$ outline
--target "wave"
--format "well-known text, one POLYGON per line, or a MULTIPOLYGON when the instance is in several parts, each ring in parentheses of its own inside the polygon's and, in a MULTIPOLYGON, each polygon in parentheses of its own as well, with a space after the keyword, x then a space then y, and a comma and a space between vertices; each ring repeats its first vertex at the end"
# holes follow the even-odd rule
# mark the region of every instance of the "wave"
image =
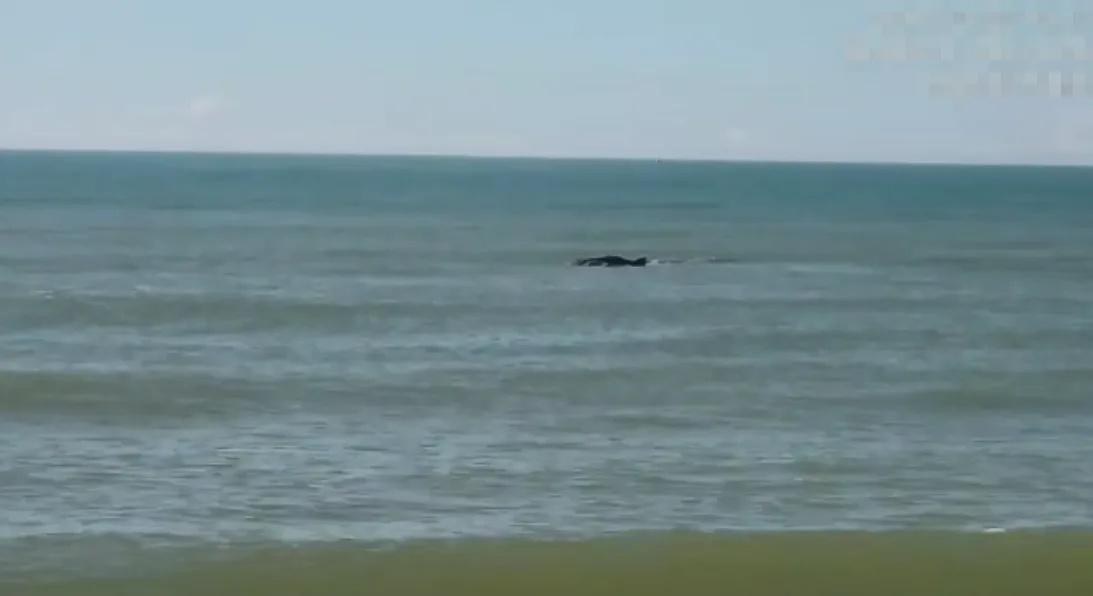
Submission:
POLYGON ((170 556, 172 569, 162 569, 145 559, 125 577, 89 578, 0 580, 0 590, 7 596, 112 596, 120 594, 260 596, 367 594, 376 596, 549 595, 737 595, 968 594, 1064 596, 1093 594, 1093 568, 1087 562, 1093 547, 1093 532, 934 533, 930 532, 815 532, 732 535, 661 533, 574 541, 478 540, 434 541, 380 548, 352 544, 309 547, 272 547, 225 556, 222 551, 170 556))
POLYGON ((692 264, 727 264, 740 263, 739 259, 728 257, 702 257, 680 258, 673 259, 669 258, 657 258, 647 257, 647 265, 669 265, 692 264))
POLYGON ((1014 272, 1028 274, 1058 273, 1059 274, 1088 272, 1093 266, 1093 258, 1086 252, 1067 252, 1052 249, 1040 251, 971 251, 963 252, 953 251, 948 253, 913 256, 897 262, 913 266, 935 267, 965 272, 1014 272))
POLYGON ((676 259, 651 259, 652 264, 688 264, 695 263, 718 264, 727 264, 740 263, 739 259, 728 257, 700 257, 696 258, 676 259))
POLYGON ((1093 411, 1093 405, 1083 387, 1088 387, 1093 378, 1093 372, 1085 369, 1072 368, 1034 375, 1024 379, 1008 379, 1002 376, 988 383, 968 384, 911 392, 904 396, 907 405, 916 411, 950 415, 973 415, 1009 412, 1042 414, 1059 413, 1079 414, 1093 411))

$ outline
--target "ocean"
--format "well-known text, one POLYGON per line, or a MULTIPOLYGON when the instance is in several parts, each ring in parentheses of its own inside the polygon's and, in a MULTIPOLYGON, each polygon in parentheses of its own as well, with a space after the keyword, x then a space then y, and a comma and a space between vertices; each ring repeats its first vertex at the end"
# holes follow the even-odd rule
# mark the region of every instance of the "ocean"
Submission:
POLYGON ((1093 169, 1001 166, 881 165, 461 158, 26 152, 0 152, 0 595, 454 594, 1093 594, 1093 169), (644 268, 574 268, 573 259, 606 254, 654 259, 644 268))

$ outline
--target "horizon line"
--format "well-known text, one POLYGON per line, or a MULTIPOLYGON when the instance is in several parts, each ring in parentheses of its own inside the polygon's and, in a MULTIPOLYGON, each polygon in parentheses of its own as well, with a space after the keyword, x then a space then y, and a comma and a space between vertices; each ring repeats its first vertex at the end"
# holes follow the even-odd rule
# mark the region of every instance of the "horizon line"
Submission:
POLYGON ((0 153, 97 154, 152 154, 202 156, 271 157, 342 157, 411 159, 415 158, 514 161, 638 162, 715 164, 824 165, 887 165, 910 166, 997 167, 1060 168, 1093 168, 1093 163, 1014 161, 904 160, 868 160, 783 158, 718 158, 638 156, 519 154, 501 155, 493 154, 429 152, 399 153, 337 151, 238 150, 224 149, 171 149, 167 148, 149 149, 31 147, 0 147, 0 153))

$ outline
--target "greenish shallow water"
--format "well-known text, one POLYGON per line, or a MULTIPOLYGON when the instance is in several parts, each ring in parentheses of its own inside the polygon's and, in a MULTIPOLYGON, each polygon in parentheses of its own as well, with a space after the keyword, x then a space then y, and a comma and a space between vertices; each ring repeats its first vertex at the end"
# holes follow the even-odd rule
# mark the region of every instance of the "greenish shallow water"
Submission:
POLYGON ((787 533, 758 536, 658 535, 580 542, 469 541, 458 544, 415 544, 384 551, 334 547, 305 551, 265 550, 231 562, 186 561, 179 570, 139 577, 7 585, 4 593, 19 596, 309 595, 415 596, 420 595, 483 596, 521 594, 530 596, 653 595, 665 594, 767 596, 808 596, 872 594, 939 596, 998 595, 1084 596, 1093 592, 1093 568, 1089 564, 1093 538, 1088 534, 1027 534, 997 535, 787 533))
MULTIPOLYGON (((923 560, 925 576, 1017 587, 1017 565, 945 567, 934 551, 965 560, 1065 562, 1081 550, 1093 517, 1093 173, 1082 169, 733 164, 189 155, 0 153, 0 580, 70 581, 55 589, 108 591, 135 569, 155 569, 162 588, 210 591, 197 584, 240 573, 246 589, 329 575, 355 590, 369 564, 398 569, 390 585, 464 572, 432 549, 374 556, 369 546, 443 538, 486 567, 557 556, 558 580, 595 584, 587 565, 646 547, 677 566, 700 582, 745 573, 751 552, 816 583, 827 562, 842 576, 880 582, 923 560), (593 270, 567 266, 576 257, 604 253, 643 254, 665 262, 645 269, 593 270), (537 544, 631 532, 654 533, 648 542, 537 544), (686 538, 660 532, 773 533, 772 538, 686 538), (963 537, 954 533, 1065 529, 1076 534, 963 537), (804 530, 880 532, 845 543, 841 535, 777 535, 804 530), (230 562, 201 562, 208 553, 230 562)), ((650 564, 632 561, 603 578, 660 587, 650 564)), ((889 591, 923 584, 890 578, 889 591)))

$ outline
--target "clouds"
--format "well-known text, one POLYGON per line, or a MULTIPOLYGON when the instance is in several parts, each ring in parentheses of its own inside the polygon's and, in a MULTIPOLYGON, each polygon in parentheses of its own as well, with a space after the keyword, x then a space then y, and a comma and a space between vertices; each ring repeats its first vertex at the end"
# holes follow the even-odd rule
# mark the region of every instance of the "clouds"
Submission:
POLYGON ((751 135, 747 129, 736 127, 731 127, 726 132, 726 137, 725 139, 729 146, 739 146, 745 144, 749 139, 751 135))
POLYGON ((1093 159, 1093 112, 1083 106, 1073 106, 1071 110, 1061 109, 1055 112, 1050 120, 1035 131, 1037 143, 1035 148, 1048 159, 1065 162, 1076 161, 1088 163, 1093 159))
POLYGON ((224 111, 226 107, 226 101, 221 95, 215 94, 204 94, 193 97, 187 104, 187 114, 190 119, 196 121, 206 120, 224 111))

